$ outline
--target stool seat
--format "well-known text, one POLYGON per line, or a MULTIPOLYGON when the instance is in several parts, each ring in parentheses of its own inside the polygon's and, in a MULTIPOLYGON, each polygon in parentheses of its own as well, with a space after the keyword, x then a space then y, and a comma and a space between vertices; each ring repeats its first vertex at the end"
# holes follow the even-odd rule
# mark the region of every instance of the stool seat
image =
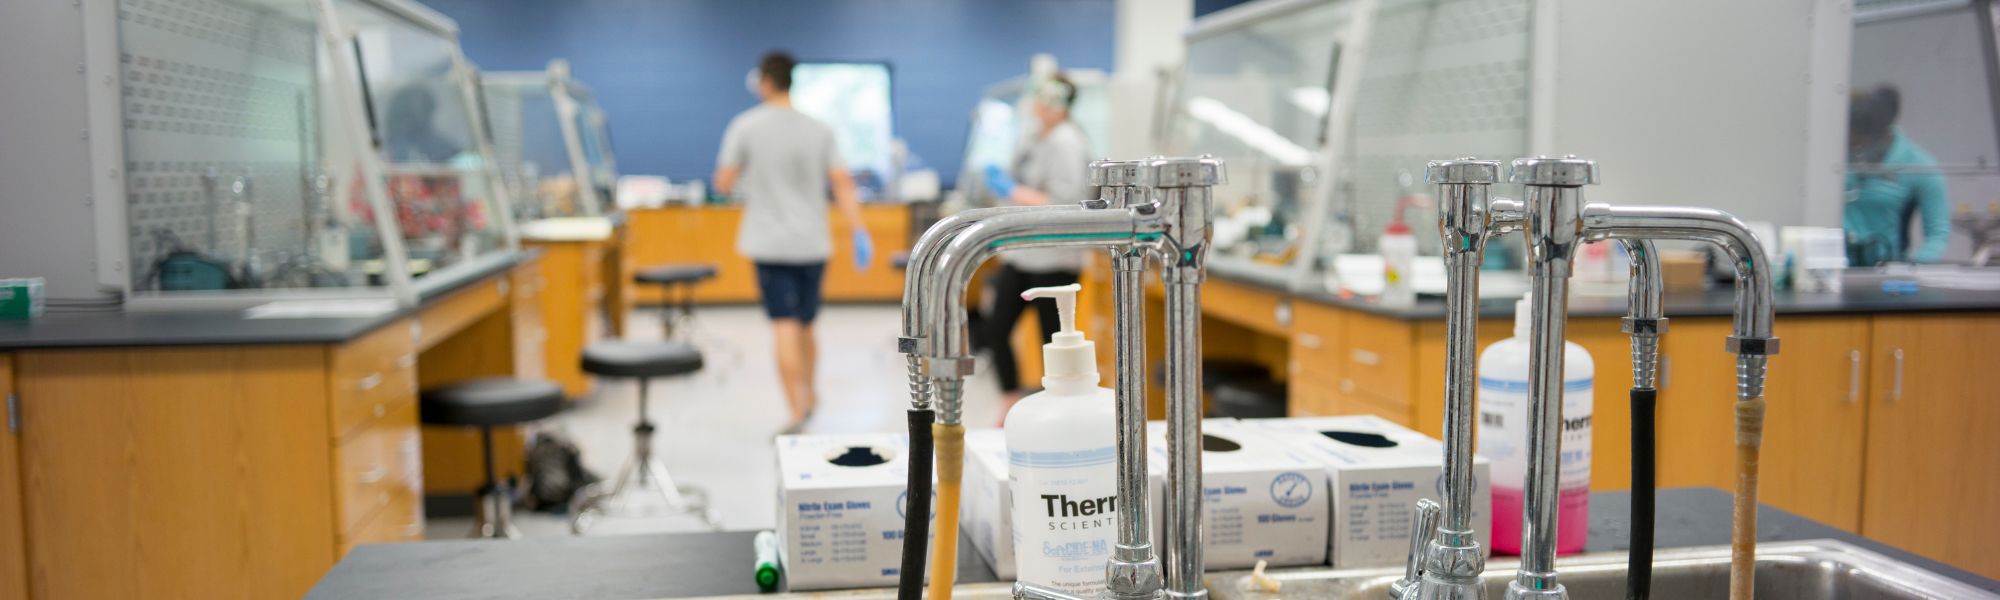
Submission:
POLYGON ((602 376, 646 378, 686 374, 700 370, 704 364, 700 351, 688 344, 674 341, 644 342, 610 340, 590 344, 582 351, 582 369, 589 373, 602 376))
POLYGON ((422 422, 429 424, 461 426, 495 426, 525 423, 542 419, 556 414, 563 408, 564 394, 560 386, 552 382, 501 377, 492 377, 459 382, 423 391, 420 397, 420 413, 422 422))
POLYGON ((669 285, 699 282, 714 278, 719 271, 714 265, 706 264, 685 263, 660 265, 645 268, 636 272, 633 278, 637 283, 669 285))

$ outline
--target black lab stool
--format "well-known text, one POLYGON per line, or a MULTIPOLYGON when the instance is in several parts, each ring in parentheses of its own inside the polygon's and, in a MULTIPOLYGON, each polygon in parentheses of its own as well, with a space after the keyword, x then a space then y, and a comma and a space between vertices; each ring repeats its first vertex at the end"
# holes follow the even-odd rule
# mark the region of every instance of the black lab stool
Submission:
POLYGON ((694 289, 698 284, 717 277, 718 269, 715 265, 696 263, 674 263, 647 267, 636 272, 632 278, 639 284, 661 286, 665 292, 661 313, 661 320, 665 339, 673 339, 676 327, 685 327, 692 322, 694 310, 694 289))
POLYGON ((580 535, 599 517, 616 511, 613 502, 627 492, 629 485, 660 495, 670 511, 696 516, 712 528, 718 527, 717 518, 709 509, 706 494, 695 488, 677 485, 660 462, 653 457, 652 444, 655 427, 649 416, 648 385, 652 378, 692 374, 703 367, 703 355, 691 345, 679 341, 647 342, 613 340, 592 343, 582 353, 583 371, 602 377, 639 379, 639 417, 634 429, 634 455, 606 490, 602 481, 581 492, 572 505, 571 526, 573 532, 580 535))
POLYGON ((421 422, 432 425, 478 427, 481 432, 485 478, 478 492, 479 500, 473 537, 512 538, 520 536, 511 522, 512 495, 496 476, 492 431, 494 427, 523 424, 541 420, 556 414, 563 408, 564 395, 559 385, 546 381, 496 377, 463 381, 423 391, 420 397, 421 422))

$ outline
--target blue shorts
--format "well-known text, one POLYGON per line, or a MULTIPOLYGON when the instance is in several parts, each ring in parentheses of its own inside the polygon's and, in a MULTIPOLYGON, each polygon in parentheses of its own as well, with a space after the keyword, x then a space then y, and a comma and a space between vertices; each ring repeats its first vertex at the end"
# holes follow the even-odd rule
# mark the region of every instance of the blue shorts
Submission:
POLYGON ((772 319, 795 319, 810 324, 815 319, 822 300, 822 283, 825 263, 799 264, 782 264, 756 263, 756 272, 762 303, 768 317, 772 319))

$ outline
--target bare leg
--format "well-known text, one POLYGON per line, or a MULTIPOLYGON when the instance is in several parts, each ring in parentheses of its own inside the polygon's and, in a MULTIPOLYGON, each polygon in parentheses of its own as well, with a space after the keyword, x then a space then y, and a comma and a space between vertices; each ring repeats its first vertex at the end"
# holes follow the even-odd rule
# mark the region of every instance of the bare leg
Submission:
POLYGON ((798 415, 801 420, 810 417, 816 407, 817 397, 816 377, 817 369, 817 350, 816 337, 811 322, 800 324, 800 333, 799 346, 802 357, 801 373, 799 383, 803 391, 798 415))
POLYGON ((806 345, 809 341, 807 330, 801 322, 795 319, 773 319, 774 347, 780 382, 783 388, 792 423, 802 422, 810 405, 810 367, 806 345))

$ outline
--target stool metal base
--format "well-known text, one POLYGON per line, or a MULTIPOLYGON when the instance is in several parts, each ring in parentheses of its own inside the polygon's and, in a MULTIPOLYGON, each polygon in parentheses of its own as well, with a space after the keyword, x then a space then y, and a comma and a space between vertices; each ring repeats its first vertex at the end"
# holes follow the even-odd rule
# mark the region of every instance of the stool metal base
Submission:
POLYGON ((490 484, 480 490, 473 529, 469 537, 478 538, 513 539, 521 537, 520 531, 513 525, 511 515, 512 496, 502 490, 508 489, 494 484, 490 484))
POLYGON ((607 516, 652 516, 645 514, 619 514, 630 505, 614 504, 615 500, 625 497, 629 487, 658 495, 669 513, 693 515, 713 530, 721 530, 718 514, 709 506, 707 494, 699 488, 677 484, 661 463, 653 457, 652 440, 655 427, 647 417, 646 381, 640 381, 640 422, 634 428, 634 455, 621 469, 617 477, 610 481, 610 489, 605 489, 605 482, 594 483, 578 493, 571 505, 570 528, 575 535, 582 535, 600 518, 607 516))

